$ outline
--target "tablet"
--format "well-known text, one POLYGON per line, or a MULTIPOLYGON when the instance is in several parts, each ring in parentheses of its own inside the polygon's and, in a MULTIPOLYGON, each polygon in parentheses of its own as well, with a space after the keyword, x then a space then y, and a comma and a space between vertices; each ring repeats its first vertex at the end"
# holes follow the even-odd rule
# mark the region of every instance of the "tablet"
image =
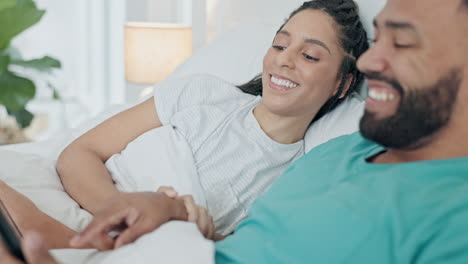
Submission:
POLYGON ((22 261, 26 261, 22 252, 20 238, 22 237, 21 233, 12 219, 2 201, 0 199, 0 234, 6 247, 11 253, 13 256, 22 261))

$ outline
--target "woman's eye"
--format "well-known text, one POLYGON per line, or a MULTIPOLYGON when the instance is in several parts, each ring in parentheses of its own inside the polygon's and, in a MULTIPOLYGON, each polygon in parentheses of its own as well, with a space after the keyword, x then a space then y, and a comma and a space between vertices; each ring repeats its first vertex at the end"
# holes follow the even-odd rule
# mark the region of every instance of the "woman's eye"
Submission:
POLYGON ((394 47, 398 49, 404 49, 413 47, 413 45, 409 44, 404 44, 394 43, 394 47))
POLYGON ((317 58, 309 55, 305 53, 303 53, 303 55, 306 59, 311 61, 318 62, 320 59, 317 58))
POLYGON ((273 45, 272 47, 277 50, 282 51, 285 49, 286 49, 286 47, 277 45, 273 45))

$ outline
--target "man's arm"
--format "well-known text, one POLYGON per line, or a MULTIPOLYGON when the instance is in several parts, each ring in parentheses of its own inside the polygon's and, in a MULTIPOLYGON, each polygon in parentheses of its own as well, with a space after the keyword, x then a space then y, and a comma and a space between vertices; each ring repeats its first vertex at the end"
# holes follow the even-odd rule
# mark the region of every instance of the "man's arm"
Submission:
POLYGON ((139 193, 118 193, 111 198, 106 206, 102 209, 96 212, 95 217, 82 233, 76 236, 70 241, 70 245, 75 248, 85 248, 90 245, 100 250, 107 250, 120 247, 134 241, 141 236, 154 230, 163 224, 171 220, 182 220, 187 221, 188 217, 186 209, 183 200, 173 199, 162 193, 156 192, 143 192, 139 193))
POLYGON ((468 263, 468 232, 466 226, 468 219, 468 203, 464 203, 448 210, 431 224, 427 228, 426 233, 431 235, 425 240, 419 241, 416 248, 413 251, 413 256, 411 256, 415 264, 438 264, 440 263, 449 264, 468 263))

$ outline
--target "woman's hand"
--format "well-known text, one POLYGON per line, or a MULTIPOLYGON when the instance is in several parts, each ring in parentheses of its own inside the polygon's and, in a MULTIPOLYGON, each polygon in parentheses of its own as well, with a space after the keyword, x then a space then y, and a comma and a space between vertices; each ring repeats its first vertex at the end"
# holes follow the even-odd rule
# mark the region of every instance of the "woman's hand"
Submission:
POLYGON ((134 241, 141 236, 154 230, 163 224, 171 220, 187 220, 187 215, 183 201, 172 199, 162 193, 148 192, 143 192, 139 193, 119 193, 115 195, 106 203, 104 207, 96 212, 92 221, 85 229, 82 233, 74 237, 70 242, 70 246, 74 248, 87 248, 90 244, 94 248, 101 250, 107 250, 121 247, 134 241))
POLYGON ((196 223, 201 233, 207 238, 211 240, 217 240, 221 239, 221 236, 215 233, 215 227, 212 216, 208 213, 207 209, 201 206, 196 205, 195 201, 191 195, 178 196, 177 192, 171 187, 163 186, 158 189, 157 192, 166 194, 170 198, 181 200, 183 201, 187 211, 188 217, 188 221, 191 222, 196 223))
MULTIPOLYGON (((42 238, 36 233, 32 232, 25 234, 24 239, 22 242, 22 248, 24 255, 26 259, 28 264, 57 264, 57 263, 48 252, 44 245, 42 238)), ((25 263, 21 261, 12 256, 12 255, 0 239, 0 262, 3 264, 22 264, 25 263)))

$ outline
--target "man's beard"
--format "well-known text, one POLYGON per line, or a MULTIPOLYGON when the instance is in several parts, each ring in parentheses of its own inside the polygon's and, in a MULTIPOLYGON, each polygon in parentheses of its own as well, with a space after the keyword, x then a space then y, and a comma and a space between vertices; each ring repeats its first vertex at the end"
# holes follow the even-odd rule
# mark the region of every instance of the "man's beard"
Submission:
POLYGON ((371 73, 366 76, 371 80, 379 80, 390 84, 400 93, 401 101, 395 114, 389 117, 379 120, 375 118, 375 114, 366 110, 360 121, 360 130, 362 135, 366 138, 388 148, 401 149, 412 149, 420 147, 426 143, 425 139, 437 132, 448 123, 452 114, 455 102, 461 82, 461 70, 455 69, 438 80, 435 84, 425 88, 403 90, 402 86, 395 80, 384 77, 377 73, 371 73))

